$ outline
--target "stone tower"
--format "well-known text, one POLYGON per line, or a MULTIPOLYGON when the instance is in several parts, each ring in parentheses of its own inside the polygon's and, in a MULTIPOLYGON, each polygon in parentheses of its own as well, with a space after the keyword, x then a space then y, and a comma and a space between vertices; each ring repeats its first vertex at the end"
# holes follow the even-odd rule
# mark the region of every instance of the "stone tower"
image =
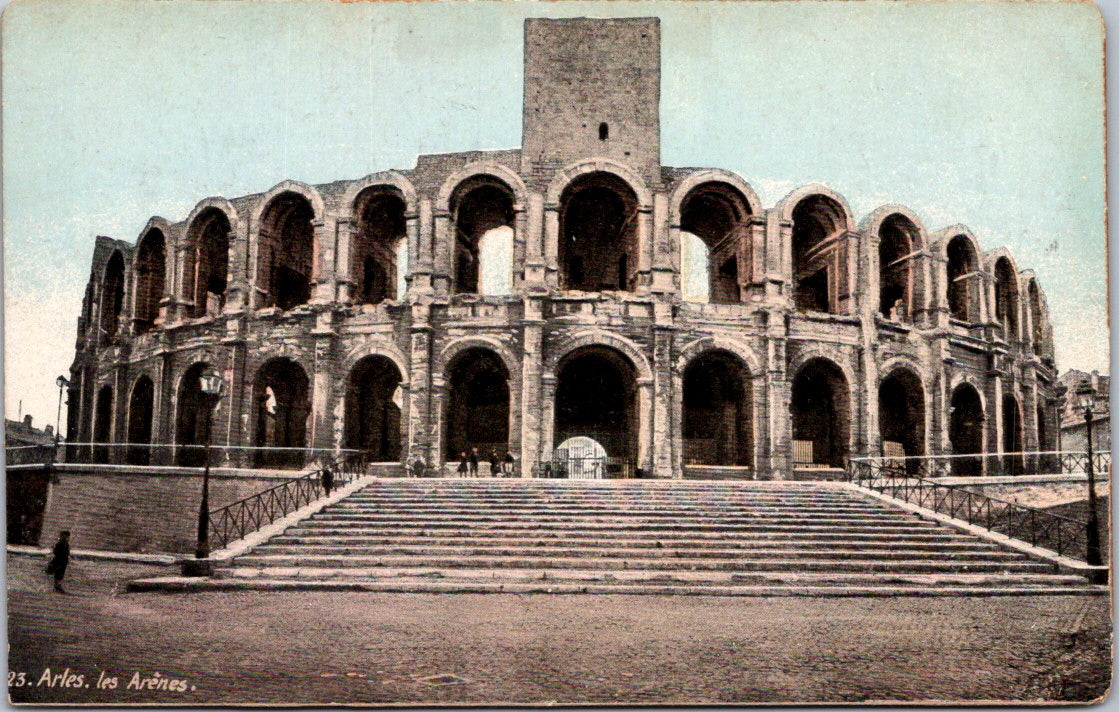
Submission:
POLYGON ((577 160, 598 156, 636 168, 651 186, 660 183, 660 27, 658 18, 576 19, 527 19, 525 23, 523 133, 522 172, 536 183, 550 179, 558 169, 577 160))

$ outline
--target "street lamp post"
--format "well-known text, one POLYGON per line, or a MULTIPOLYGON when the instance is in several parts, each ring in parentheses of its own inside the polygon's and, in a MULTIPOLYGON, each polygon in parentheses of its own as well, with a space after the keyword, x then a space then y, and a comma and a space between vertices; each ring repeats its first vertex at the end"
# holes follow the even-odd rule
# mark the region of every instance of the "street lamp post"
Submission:
MULTIPOLYGON (((1100 541, 1100 528, 1097 507, 1097 496, 1094 478, 1094 462, 1092 429, 1093 417, 1093 404, 1095 392, 1088 383, 1084 383, 1077 390, 1077 394, 1082 405, 1086 428, 1087 447, 1088 517, 1086 536, 1086 563, 1092 566, 1102 566, 1102 559, 1100 541)), ((1093 583, 1106 583, 1107 573, 1101 571, 1093 575, 1093 583)))
POLYGON ((209 496, 210 451, 212 412, 222 397, 223 381, 221 374, 210 366, 200 374, 200 386, 205 417, 204 436, 204 464, 202 492, 198 515, 197 532, 197 542, 194 561, 188 560, 183 562, 184 575, 208 575, 212 572, 209 560, 210 551, 208 538, 209 520, 209 496))
POLYGON ((61 375, 55 380, 59 390, 58 406, 56 414, 56 422, 54 443, 57 460, 57 451, 60 439, 60 418, 63 393, 64 389, 70 385, 69 381, 65 376, 61 375))

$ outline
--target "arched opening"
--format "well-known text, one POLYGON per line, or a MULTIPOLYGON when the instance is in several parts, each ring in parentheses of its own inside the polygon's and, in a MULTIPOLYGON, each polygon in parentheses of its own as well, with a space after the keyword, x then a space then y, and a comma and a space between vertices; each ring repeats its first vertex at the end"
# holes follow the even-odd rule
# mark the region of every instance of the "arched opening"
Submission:
POLYGON ((160 230, 153 229, 146 233, 139 246, 136 264, 137 277, 135 306, 133 322, 135 334, 148 332, 154 325, 159 316, 160 303, 163 296, 166 266, 165 259, 165 238, 160 230))
POLYGON ((468 179, 457 187, 451 201, 455 230, 454 293, 489 293, 483 288, 503 286, 494 284, 493 270, 502 270, 509 273, 503 277, 511 284, 512 260, 512 238, 514 219, 514 195, 506 184, 490 176, 481 175, 468 179), (500 265, 484 265, 481 253, 484 242, 492 252, 494 244, 504 244, 507 240, 509 258, 500 265))
POLYGON ((228 278, 229 247, 231 226, 228 218, 224 212, 216 208, 208 208, 200 213, 190 229, 185 269, 188 293, 184 296, 191 301, 190 316, 194 318, 220 315, 223 307, 228 278))
POLYGON ((469 455, 475 448, 481 461, 495 451, 501 458, 508 450, 510 405, 509 372, 501 358, 489 349, 477 347, 467 349, 457 355, 448 367, 448 381, 449 389, 445 414, 446 431, 445 442, 445 459, 458 461, 463 454, 469 455))
POLYGON ((1002 326, 1004 338, 1009 342, 1019 338, 1018 319, 1018 290, 1016 276, 1010 262, 1003 256, 995 262, 995 300, 996 318, 1002 326))
POLYGON ((1003 453, 1013 453, 1002 458, 1004 474, 1020 475, 1024 470, 1023 455, 1021 454, 1024 450, 1022 420, 1021 410, 1017 399, 1012 395, 1003 395, 1002 404, 1002 418, 1003 422, 1002 443, 1003 453))
POLYGON ((627 468, 636 462, 638 422, 635 367, 625 355, 610 347, 595 345, 580 348, 566 355, 558 365, 555 404, 554 445, 576 437, 584 437, 592 439, 604 448, 609 459, 616 463, 607 467, 627 468))
POLYGON ((912 258, 920 245, 920 235, 915 225, 904 215, 893 213, 882 222, 879 232, 879 312, 883 318, 910 323, 913 319, 915 282, 912 258))
POLYGON ((741 270, 749 271, 749 264, 739 264, 741 255, 748 255, 749 239, 750 205, 737 190, 728 184, 715 182, 702 185, 692 190, 681 204, 681 230, 687 235, 698 237, 705 248, 702 252, 702 266, 698 265, 700 251, 692 247, 688 249, 682 267, 682 286, 685 298, 690 292, 697 297, 706 291, 709 298, 695 300, 716 303, 739 303, 741 299, 739 276, 741 270))
POLYGON ((794 456, 794 465, 842 467, 849 450, 850 424, 850 396, 847 381, 841 369, 831 361, 821 358, 813 358, 803 365, 793 381, 791 402, 794 456))
POLYGON ((368 460, 376 462, 392 462, 401 460, 401 410, 403 395, 401 388, 402 376, 393 361, 383 356, 366 356, 357 362, 350 374, 346 397, 345 426, 345 447, 365 451, 368 460))
POLYGON ((817 194, 806 197, 797 204, 792 213, 794 299, 797 310, 839 313, 838 297, 845 253, 841 240, 846 231, 847 224, 843 209, 834 199, 817 194))
POLYGON ((883 455, 887 457, 900 455, 908 457, 925 455, 925 421, 924 390, 919 377, 909 369, 896 369, 881 382, 878 393, 879 415, 879 429, 883 455))
POLYGON ((960 321, 974 323, 980 321, 980 278, 977 257, 972 244, 968 238, 962 235, 958 235, 949 242, 947 249, 948 264, 947 269, 948 282, 947 289, 948 306, 952 318, 960 321))
POLYGON ((206 421, 207 415, 202 395, 200 376, 210 365, 206 363, 196 363, 186 370, 179 384, 177 403, 176 442, 176 463, 181 466, 200 467, 204 465, 204 452, 206 421))
MULTIPOLYGON (((93 433, 93 442, 99 444, 111 442, 113 427, 113 391, 111 386, 105 385, 99 389, 96 397, 94 426, 93 433)), ((94 462, 106 464, 109 460, 109 449, 105 447, 94 447, 94 462)))
POLYGON ((406 244, 406 205, 402 195, 397 189, 389 186, 374 186, 363 191, 355 202, 355 213, 358 217, 358 223, 351 250, 351 278, 353 282, 353 300, 357 303, 376 304, 387 299, 399 299, 402 295, 399 289, 399 272, 406 268, 398 259, 401 243, 406 244))
POLYGON ((256 424, 255 445, 263 449, 256 451, 256 467, 296 468, 304 464, 304 449, 306 445, 306 424, 310 413, 309 380, 303 368, 291 359, 281 357, 269 360, 259 370, 255 379, 253 395, 256 412, 256 424))
POLYGON ((154 386, 152 380, 146 376, 141 376, 134 385, 129 399, 127 431, 127 441, 137 447, 128 447, 127 460, 129 464, 138 465, 148 465, 150 461, 150 448, 146 446, 151 444, 154 409, 154 386))
POLYGON ((122 254, 118 251, 114 251, 107 264, 103 278, 101 291, 100 344, 109 344, 116 336, 119 330, 119 322, 124 300, 124 262, 122 254))
POLYGON ((956 387, 952 395, 949 416, 949 437, 953 455, 974 457, 956 457, 953 461, 953 474, 961 476, 977 476, 982 474, 982 453, 984 452, 983 429, 985 418, 981 398, 977 390, 969 384, 963 383, 956 387))
POLYGON ((738 358, 721 351, 710 351, 699 356, 688 364, 683 375, 683 434, 684 463, 698 465, 748 466, 752 464, 752 429, 750 387, 750 374, 738 358))
POLYGON ((315 245, 313 222, 315 215, 311 203, 302 195, 292 192, 284 192, 274 198, 260 219, 257 278, 263 293, 263 306, 275 306, 284 311, 309 302, 315 245))
POLYGON ((1046 332, 1040 295, 1036 281, 1030 280, 1027 291, 1031 321, 1031 340, 1033 353, 1041 358, 1046 354, 1045 347, 1045 336, 1046 332))
POLYGON ((581 176, 568 185, 561 196, 559 260, 561 265, 564 289, 595 291, 611 290, 628 291, 632 289, 636 274, 637 198, 632 188, 622 179, 612 173, 596 172, 581 176))

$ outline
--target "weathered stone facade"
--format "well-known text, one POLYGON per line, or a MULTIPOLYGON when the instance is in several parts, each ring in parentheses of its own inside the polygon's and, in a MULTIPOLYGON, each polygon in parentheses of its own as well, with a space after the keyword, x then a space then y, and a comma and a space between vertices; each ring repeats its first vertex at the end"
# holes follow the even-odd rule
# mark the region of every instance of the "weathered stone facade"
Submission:
POLYGON ((745 179, 728 170, 660 166, 659 123, 659 23, 656 19, 527 20, 523 149, 419 156, 416 167, 316 186, 287 180, 264 193, 231 199, 207 197, 180 223, 153 216, 135 244, 98 237, 72 371, 68 438, 74 442, 198 443, 200 434, 196 376, 204 363, 222 370, 229 389, 215 413, 213 442, 227 445, 361 447, 383 461, 445 463, 469 447, 512 452, 526 477, 567 437, 591 436, 619 461, 657 477, 681 477, 691 465, 749 468, 761 476, 786 477, 800 465, 839 465, 847 454, 881 453, 888 442, 910 454, 1007 451, 1053 447, 1057 413, 1051 329, 1039 282, 1003 249, 985 252, 966 226, 929 231, 908 208, 888 204, 857 223, 842 196, 820 184, 804 186, 767 209, 745 179))

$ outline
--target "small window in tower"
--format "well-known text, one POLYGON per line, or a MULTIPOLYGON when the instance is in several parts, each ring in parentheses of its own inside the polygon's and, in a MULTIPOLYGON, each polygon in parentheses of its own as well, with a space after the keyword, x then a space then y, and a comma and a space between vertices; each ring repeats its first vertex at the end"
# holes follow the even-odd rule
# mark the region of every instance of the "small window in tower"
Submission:
POLYGON ((602 142, 609 138, 609 125, 605 122, 599 124, 599 138, 602 142))

